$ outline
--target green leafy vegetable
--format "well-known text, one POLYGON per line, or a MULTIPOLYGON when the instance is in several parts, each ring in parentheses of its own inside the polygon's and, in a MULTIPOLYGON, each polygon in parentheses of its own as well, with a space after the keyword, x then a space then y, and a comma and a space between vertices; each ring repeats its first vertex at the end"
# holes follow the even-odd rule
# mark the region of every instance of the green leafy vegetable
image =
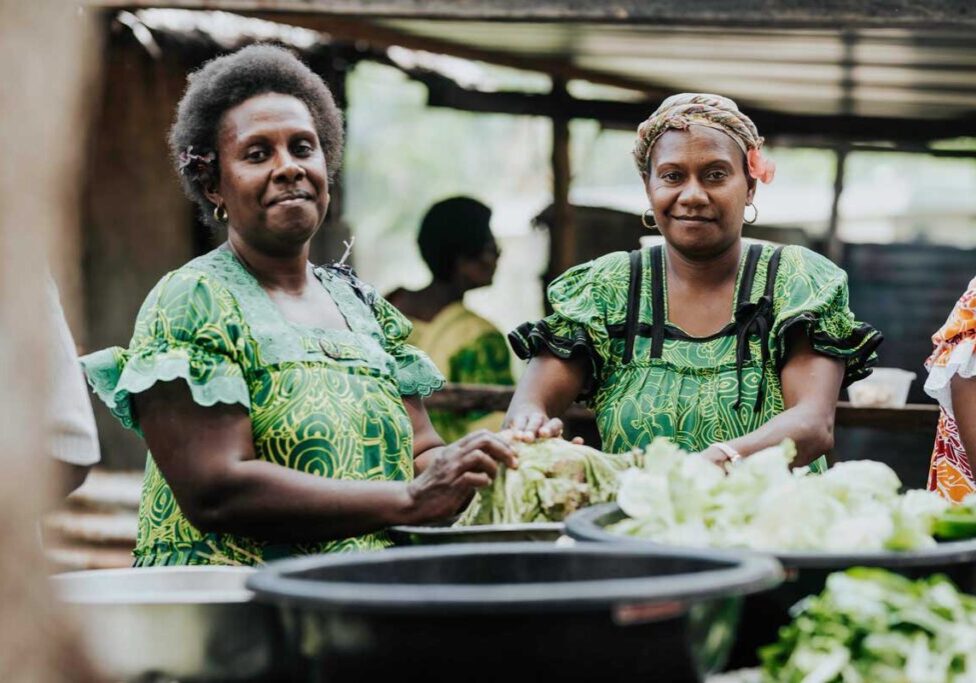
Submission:
POLYGON ((741 460, 727 475, 706 460, 684 452, 665 439, 656 439, 646 450, 643 467, 631 469, 621 476, 618 503, 629 517, 608 528, 611 532, 648 538, 671 544, 722 547, 740 547, 768 550, 812 550, 835 551, 907 550, 934 546, 933 529, 950 505, 935 493, 918 490, 899 495, 901 483, 893 470, 883 463, 869 460, 842 462, 819 475, 811 474, 808 468, 789 469, 796 449, 790 440, 741 460))
POLYGON ((793 623, 781 629, 778 641, 760 651, 764 681, 772 683, 968 683, 976 680, 976 598, 959 592, 947 578, 939 575, 915 581, 879 569, 855 568, 828 576, 825 590, 820 595, 807 598, 793 607, 793 623))
POLYGON ((609 455, 595 449, 558 439, 546 439, 528 443, 518 443, 514 446, 519 462, 518 469, 500 468, 498 475, 491 486, 478 492, 457 523, 461 526, 492 524, 560 521, 581 507, 614 500, 620 472, 639 464, 638 454, 609 455))

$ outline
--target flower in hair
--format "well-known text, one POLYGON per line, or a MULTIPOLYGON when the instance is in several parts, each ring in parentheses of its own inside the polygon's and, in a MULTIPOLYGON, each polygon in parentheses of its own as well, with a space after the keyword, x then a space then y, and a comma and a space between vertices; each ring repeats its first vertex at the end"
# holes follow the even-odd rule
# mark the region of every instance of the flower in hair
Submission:
POLYGON ((193 152, 193 146, 191 145, 184 150, 180 152, 178 162, 178 169, 181 174, 186 176, 192 180, 199 180, 202 176, 211 174, 212 169, 212 165, 216 158, 216 154, 212 151, 202 154, 197 154, 193 152))
POLYGON ((747 160, 749 175, 753 178, 759 180, 765 184, 771 183, 775 175, 776 166, 774 161, 763 156, 759 148, 750 148, 747 153, 747 160))

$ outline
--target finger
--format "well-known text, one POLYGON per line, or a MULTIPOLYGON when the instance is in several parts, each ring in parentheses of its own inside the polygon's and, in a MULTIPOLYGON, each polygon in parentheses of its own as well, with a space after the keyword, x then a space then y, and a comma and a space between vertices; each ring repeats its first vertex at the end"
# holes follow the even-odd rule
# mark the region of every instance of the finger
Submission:
POLYGON ((527 418, 523 431, 523 435, 527 441, 533 441, 538 437, 539 431, 545 420, 545 416, 540 413, 533 413, 527 418))
POLYGON ((507 443, 510 443, 515 440, 515 434, 514 430, 510 428, 500 430, 497 434, 498 437, 507 443))
POLYGON ((538 432, 540 436, 552 438, 561 435, 563 428, 563 424, 561 420, 557 418, 552 418, 546 422, 539 428, 538 432))
POLYGON ((502 463, 510 468, 517 469, 518 465, 517 455, 509 443, 496 434, 488 432, 484 436, 484 438, 477 441, 475 445, 495 460, 502 463))
POLYGON ((482 438, 485 433, 488 433, 487 430, 481 429, 467 434, 456 441, 455 445, 462 449, 470 448, 475 442, 482 438))
POLYGON ((497 476, 498 468, 496 461, 483 450, 478 449, 467 452, 460 460, 459 463, 460 470, 459 474, 470 471, 482 472, 489 475, 492 480, 497 476))
POLYGON ((584 441, 582 437, 576 436, 578 437, 575 437, 570 441, 574 444, 579 445, 583 445, 584 441))
POLYGON ((457 486, 468 489, 475 489, 484 488, 490 485, 492 480, 488 475, 482 472, 469 472, 462 475, 457 481, 457 486))

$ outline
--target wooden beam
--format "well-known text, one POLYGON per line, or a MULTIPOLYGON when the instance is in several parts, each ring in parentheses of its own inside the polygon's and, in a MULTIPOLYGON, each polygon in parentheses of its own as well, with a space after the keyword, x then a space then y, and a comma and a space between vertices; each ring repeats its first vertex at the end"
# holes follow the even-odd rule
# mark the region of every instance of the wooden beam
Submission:
MULTIPOLYGON (((834 148, 838 141, 891 141, 902 142, 901 150, 923 151, 942 156, 969 156, 968 152, 928 150, 923 144, 932 140, 976 135, 976 112, 965 118, 947 121, 869 117, 850 115, 801 115, 743 107, 767 138, 789 138, 791 145, 801 146, 806 137, 821 147, 829 141, 834 148)), ((475 112, 595 119, 610 128, 633 129, 656 108, 658 101, 628 102, 577 99, 568 96, 557 100, 548 94, 530 94, 514 92, 481 92, 462 88, 449 79, 431 72, 407 71, 408 75, 426 85, 429 93, 428 104, 475 112)), ((875 144, 873 150, 882 149, 875 144)))
POLYGON ((838 234, 839 220, 839 205, 844 186, 845 169, 848 151, 844 145, 835 149, 835 174, 830 215, 826 239, 826 249, 828 258, 837 264, 842 264, 844 245, 838 234))
MULTIPOLYGON (((940 414, 938 405, 920 404, 909 404, 902 408, 869 408, 855 407, 846 402, 838 402, 836 421, 837 426, 872 428, 894 431, 930 431, 934 434, 940 414)), ((499 411, 507 410, 514 392, 514 387, 464 384, 449 384, 425 400, 425 405, 430 409, 462 413, 474 410, 499 411)), ((574 404, 565 417, 576 420, 594 420, 594 413, 581 404, 574 404)))
POLYGON ((565 80, 556 78, 553 82, 551 97, 558 112, 552 119, 552 152, 553 222, 549 231, 550 239, 550 254, 548 271, 546 279, 549 283, 576 263, 576 234, 573 224, 573 210, 569 199, 571 180, 570 140, 569 122, 570 118, 564 113, 565 109, 561 104, 568 99, 565 80))
POLYGON ((271 11, 283 14, 299 13, 358 17, 508 21, 579 22, 769 28, 904 28, 914 30, 941 28, 957 29, 976 26, 976 13, 970 0, 827 0, 694 0, 610 0, 606 2, 587 0, 385 0, 194 0, 92 0, 93 6, 122 8, 161 7, 254 12, 271 11))
POLYGON ((360 17, 340 17, 309 13, 247 12, 247 15, 266 20, 282 22, 329 34, 337 40, 363 44, 374 50, 382 50, 394 46, 446 55, 518 69, 544 73, 567 80, 581 80, 646 93, 648 97, 661 99, 673 93, 671 89, 661 87, 643 80, 604 71, 575 66, 566 59, 537 56, 529 56, 516 53, 477 47, 439 38, 417 35, 379 24, 360 17))

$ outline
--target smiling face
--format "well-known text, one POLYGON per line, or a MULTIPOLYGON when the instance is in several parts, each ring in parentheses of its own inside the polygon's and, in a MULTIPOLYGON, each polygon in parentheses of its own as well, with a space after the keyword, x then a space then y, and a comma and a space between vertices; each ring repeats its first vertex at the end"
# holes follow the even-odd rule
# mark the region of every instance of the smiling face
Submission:
POLYGON ((206 192, 209 200, 227 208, 229 228, 250 246, 268 254, 290 254, 305 245, 323 223, 329 203, 326 161, 311 114, 305 104, 294 97, 273 92, 248 99, 225 112, 222 116, 217 145, 220 173, 219 186, 206 192))
POLYGON ((658 228, 669 245, 688 258, 707 259, 724 252, 740 239, 745 206, 752 202, 756 183, 749 180, 745 170, 743 152, 728 135, 706 126, 692 125, 686 130, 668 130, 656 142, 652 150, 646 189, 658 228))

